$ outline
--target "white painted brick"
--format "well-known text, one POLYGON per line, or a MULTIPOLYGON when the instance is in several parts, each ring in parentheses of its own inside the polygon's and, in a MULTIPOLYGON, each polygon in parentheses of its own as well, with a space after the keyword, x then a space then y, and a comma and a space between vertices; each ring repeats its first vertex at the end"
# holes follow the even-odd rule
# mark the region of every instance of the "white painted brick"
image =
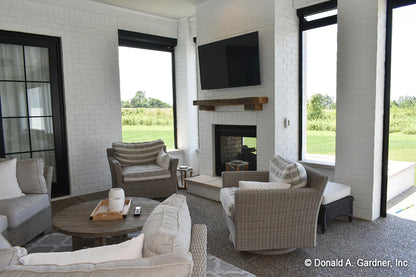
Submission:
POLYGON ((381 179, 382 135, 382 124, 384 85, 384 62, 385 14, 378 11, 385 9, 385 1, 373 0, 366 1, 352 0, 350 1, 338 1, 338 39, 337 92, 337 134, 335 180, 338 182, 351 184, 352 194, 355 198, 354 207, 354 216, 370 220, 379 217, 380 207, 381 179))
POLYGON ((118 30, 120 26, 126 26, 125 21, 120 25, 120 19, 124 15, 130 19, 129 27, 136 31, 146 25, 147 31, 157 34, 169 32, 169 36, 176 36, 176 23, 171 20, 151 19, 141 15, 135 15, 117 10, 112 15, 109 8, 105 8, 98 13, 94 11, 84 11, 80 9, 53 6, 25 0, 0 0, 0 29, 61 37, 62 49, 63 72, 69 169, 70 190, 72 195, 78 195, 107 189, 111 188, 111 179, 106 154, 106 148, 111 146, 112 141, 121 141, 121 121, 118 64, 118 30))

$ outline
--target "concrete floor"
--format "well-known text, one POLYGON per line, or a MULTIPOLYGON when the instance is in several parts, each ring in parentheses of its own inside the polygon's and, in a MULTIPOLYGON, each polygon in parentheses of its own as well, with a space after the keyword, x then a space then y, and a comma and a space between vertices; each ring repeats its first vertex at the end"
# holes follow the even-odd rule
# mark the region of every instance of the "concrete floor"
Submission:
MULTIPOLYGON (((177 192, 186 196, 193 223, 202 223, 208 226, 208 253, 258 276, 390 276, 394 275, 415 276, 416 272, 416 207, 414 206, 396 214, 396 211, 416 203, 416 186, 415 186, 388 202, 388 218, 380 218, 372 222, 357 219, 350 223, 344 218, 337 219, 330 223, 326 233, 317 235, 317 246, 313 248, 298 249, 290 253, 277 256, 267 256, 235 251, 228 239, 228 231, 222 218, 223 214, 221 203, 193 195, 182 190, 177 192), (363 266, 359 262, 378 263, 388 263, 388 266, 363 266), (338 262, 338 265, 330 266, 319 266, 314 264, 320 262, 338 262), (307 259, 312 260, 312 266, 308 267, 304 264, 307 259), (351 262, 351 266, 346 265, 347 261, 351 262)), ((107 191, 97 193, 53 201, 52 203, 53 215, 64 208, 82 202, 97 199, 104 199, 107 195, 107 191)))

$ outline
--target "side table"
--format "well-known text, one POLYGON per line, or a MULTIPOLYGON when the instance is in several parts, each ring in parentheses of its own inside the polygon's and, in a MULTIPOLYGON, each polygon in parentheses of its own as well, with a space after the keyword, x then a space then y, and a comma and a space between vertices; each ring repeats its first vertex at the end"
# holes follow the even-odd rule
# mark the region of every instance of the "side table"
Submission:
POLYGON ((186 178, 188 177, 188 173, 189 173, 189 177, 192 177, 193 172, 193 168, 189 166, 181 166, 177 168, 177 171, 180 172, 181 178, 181 184, 179 185, 178 181, 177 184, 177 188, 180 189, 187 189, 185 179, 186 178))

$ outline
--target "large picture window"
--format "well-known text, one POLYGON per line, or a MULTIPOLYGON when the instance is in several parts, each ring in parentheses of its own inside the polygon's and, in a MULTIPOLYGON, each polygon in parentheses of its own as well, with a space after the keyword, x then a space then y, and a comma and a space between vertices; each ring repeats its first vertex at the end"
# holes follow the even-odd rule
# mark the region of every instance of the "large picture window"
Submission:
POLYGON ((301 105, 299 118, 301 124, 299 139, 301 143, 299 151, 300 155, 299 159, 303 160, 333 164, 335 163, 336 108, 336 82, 337 48, 337 18, 336 1, 330 1, 297 10, 300 22, 300 89, 299 96, 301 105))
POLYGON ((165 143, 167 147, 172 149, 177 148, 176 139, 176 128, 174 70, 174 47, 176 44, 176 39, 166 38, 143 34, 125 31, 119 31, 119 54, 120 88, 122 113, 122 136, 124 142, 137 142, 150 141, 158 139, 162 139, 165 143))

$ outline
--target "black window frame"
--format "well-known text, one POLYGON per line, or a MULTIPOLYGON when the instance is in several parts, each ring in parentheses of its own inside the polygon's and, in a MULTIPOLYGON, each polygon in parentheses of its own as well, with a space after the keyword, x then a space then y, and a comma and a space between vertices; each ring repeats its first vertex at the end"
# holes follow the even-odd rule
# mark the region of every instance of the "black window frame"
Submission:
POLYGON ((380 217, 387 217, 387 198, 388 176, 388 165, 389 139, 390 117, 390 99, 391 87, 390 89, 391 81, 391 62, 392 38, 393 16, 393 9, 415 4, 416 4, 416 0, 387 0, 386 23, 386 35, 385 58, 385 78, 384 83, 385 87, 384 98, 384 107, 383 130, 382 169, 381 194, 381 198, 380 217))
MULTIPOLYGON (((65 119, 64 90, 63 84, 62 57, 61 38, 57 37, 3 30, 0 30, 0 43, 40 47, 48 48, 49 54, 49 62, 51 85, 52 114, 54 131, 55 157, 56 170, 57 182, 52 184, 52 197, 66 196, 70 194, 68 169, 67 146, 67 141, 65 119)), ((3 136, 0 136, 0 157, 5 157, 5 153, 3 136)), ((2 122, 0 120, 0 129, 3 130, 2 122)), ((1 109, 0 114, 1 117, 1 109)))
POLYGON ((298 9, 297 11, 297 15, 299 19, 299 46, 298 44, 299 52, 299 69, 298 73, 299 79, 298 78, 299 94, 299 130, 298 139, 299 143, 298 150, 298 159, 301 160, 303 159, 302 152, 303 154, 303 117, 305 112, 303 109, 303 103, 304 99, 303 94, 303 31, 305 31, 330 25, 337 24, 337 15, 334 15, 310 21, 306 20, 306 17, 312 15, 332 10, 337 9, 338 0, 332 0, 298 9))
POLYGON ((138 48, 152 50, 162 51, 171 53, 172 57, 172 83, 173 101, 173 105, 174 143, 175 149, 179 148, 178 147, 177 142, 177 126, 176 103, 176 91, 175 68, 175 56, 174 49, 177 44, 177 39, 173 38, 166 37, 123 30, 118 30, 119 46, 138 48))

